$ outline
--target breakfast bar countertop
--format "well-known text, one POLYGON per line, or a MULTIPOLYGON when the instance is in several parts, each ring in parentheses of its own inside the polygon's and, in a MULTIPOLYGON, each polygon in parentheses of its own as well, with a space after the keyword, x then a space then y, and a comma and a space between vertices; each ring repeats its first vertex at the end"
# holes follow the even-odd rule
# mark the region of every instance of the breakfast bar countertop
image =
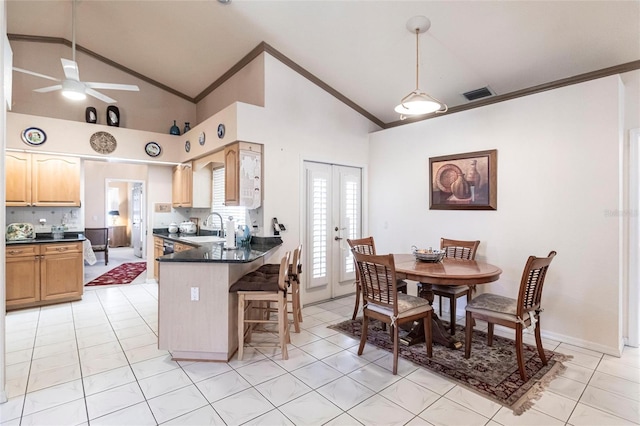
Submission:
POLYGON ((63 238, 56 238, 54 239, 51 233, 46 233, 36 234, 36 237, 32 239, 12 240, 6 240, 5 243, 6 246, 14 245, 33 244, 56 243, 63 243, 83 241, 86 239, 83 233, 76 232, 70 233, 65 233, 63 238))
POLYGON ((199 242, 189 241, 188 236, 184 237, 179 234, 171 234, 160 231, 154 230, 153 236, 173 241, 194 246, 193 249, 165 255, 157 258, 158 262, 183 262, 248 263, 260 259, 282 244, 282 239, 279 237, 252 237, 250 244, 240 246, 235 249, 225 249, 223 242, 199 242))

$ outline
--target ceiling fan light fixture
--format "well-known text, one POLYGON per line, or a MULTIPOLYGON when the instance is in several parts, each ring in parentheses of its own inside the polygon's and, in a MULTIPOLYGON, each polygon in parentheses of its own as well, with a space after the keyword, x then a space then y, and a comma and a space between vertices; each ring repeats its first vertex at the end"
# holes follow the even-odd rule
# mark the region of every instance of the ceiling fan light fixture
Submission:
POLYGON ((62 94, 67 98, 73 100, 82 100, 86 99, 85 87, 82 83, 78 81, 68 80, 64 80, 62 83, 62 94))
POLYGON ((410 93, 401 100, 400 104, 396 106, 394 110, 401 115, 401 120, 405 119, 407 115, 413 116, 416 115, 422 115, 430 113, 445 113, 448 109, 447 105, 433 97, 427 94, 419 89, 419 34, 425 32, 430 28, 431 24, 430 20, 423 16, 416 16, 408 20, 406 26, 408 30, 416 35, 416 89, 410 93))

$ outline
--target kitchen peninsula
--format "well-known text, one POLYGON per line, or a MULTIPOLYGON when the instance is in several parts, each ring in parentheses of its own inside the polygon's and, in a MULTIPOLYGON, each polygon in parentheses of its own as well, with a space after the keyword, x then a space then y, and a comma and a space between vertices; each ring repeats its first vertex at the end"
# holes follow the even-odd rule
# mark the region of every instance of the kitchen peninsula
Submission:
POLYGON ((154 233, 154 237, 167 238, 197 246, 192 249, 159 257, 158 316, 159 348, 170 351, 174 360, 193 360, 228 361, 237 349, 237 297, 235 293, 229 293, 229 287, 242 276, 259 268, 264 262, 265 256, 275 251, 282 243, 282 239, 275 237, 253 237, 250 245, 242 246, 237 249, 225 250, 223 242, 205 242, 216 238, 204 237, 198 243, 198 237, 182 238, 178 236, 154 233))

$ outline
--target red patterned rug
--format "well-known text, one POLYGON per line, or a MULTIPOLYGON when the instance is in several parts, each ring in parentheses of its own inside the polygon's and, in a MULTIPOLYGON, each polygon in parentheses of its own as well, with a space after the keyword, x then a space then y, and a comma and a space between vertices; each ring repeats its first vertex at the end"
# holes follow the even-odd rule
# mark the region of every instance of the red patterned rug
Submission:
POLYGON ((134 263, 125 263, 111 270, 86 284, 85 286, 109 285, 118 284, 126 284, 130 283, 143 272, 146 270, 146 262, 138 262, 134 263))

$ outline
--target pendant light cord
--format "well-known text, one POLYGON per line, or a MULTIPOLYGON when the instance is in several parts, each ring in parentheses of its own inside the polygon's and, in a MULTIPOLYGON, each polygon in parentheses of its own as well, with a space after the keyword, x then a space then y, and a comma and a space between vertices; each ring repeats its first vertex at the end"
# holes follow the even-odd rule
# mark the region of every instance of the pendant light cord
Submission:
POLYGON ((417 27, 415 31, 416 37, 416 90, 419 90, 419 30, 417 27))
POLYGON ((75 63, 76 61, 76 8, 77 0, 72 0, 72 59, 75 63))

